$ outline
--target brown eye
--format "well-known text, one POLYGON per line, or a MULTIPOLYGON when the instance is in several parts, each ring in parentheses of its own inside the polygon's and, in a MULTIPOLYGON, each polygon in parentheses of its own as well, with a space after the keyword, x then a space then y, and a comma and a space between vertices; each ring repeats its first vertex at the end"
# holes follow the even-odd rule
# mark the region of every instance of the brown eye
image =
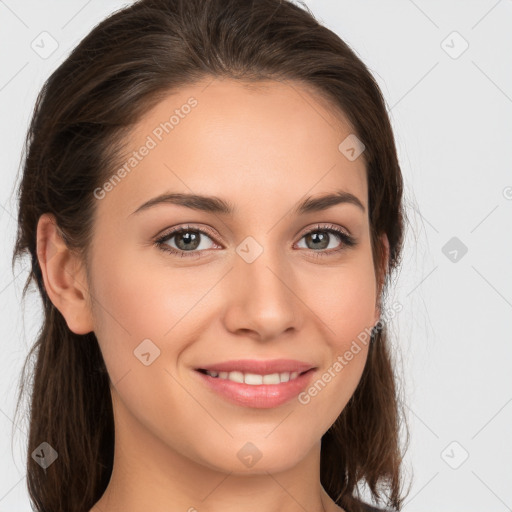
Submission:
MULTIPOLYGON (((204 251, 212 248, 204 245, 203 241, 205 238, 213 241, 212 235, 203 229, 189 226, 174 229, 158 238, 155 243, 159 249, 169 253, 183 257, 199 257, 204 251), (174 239, 174 246, 168 242, 174 239)), ((356 245, 357 243, 353 237, 334 225, 325 226, 319 225, 306 233, 300 238, 305 240, 306 246, 301 247, 313 252, 319 256, 326 256, 333 255, 356 245), (333 242, 335 247, 330 247, 333 242), (337 239, 339 244, 334 243, 337 239)))
POLYGON ((356 245, 356 242, 354 238, 337 227, 333 225, 325 226, 318 225, 315 229, 309 231, 302 236, 305 241, 306 248, 321 255, 331 255, 338 252, 356 245), (333 240, 337 239, 340 243, 336 244, 333 240))
POLYGON ((178 228, 171 231, 158 238, 155 242, 158 248, 164 251, 184 257, 190 256, 195 257, 199 256, 203 251, 211 248, 206 245, 205 247, 204 239, 212 240, 211 235, 202 229, 187 226, 178 228), (175 248, 168 242, 174 239, 175 248))

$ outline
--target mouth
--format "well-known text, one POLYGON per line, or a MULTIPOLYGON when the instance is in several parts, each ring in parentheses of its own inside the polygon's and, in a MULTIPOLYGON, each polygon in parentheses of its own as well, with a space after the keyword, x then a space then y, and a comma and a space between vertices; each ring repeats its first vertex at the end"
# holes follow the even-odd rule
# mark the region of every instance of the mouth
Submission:
POLYGON ((309 385, 318 368, 310 364, 291 360, 258 361, 252 360, 240 360, 238 361, 231 361, 207 367, 196 368, 194 373, 199 377, 200 382, 216 395, 229 402, 239 406, 264 409, 277 407, 291 401, 309 385))
POLYGON ((292 381, 305 374, 315 369, 313 368, 300 372, 278 372, 266 374, 261 374, 239 371, 237 370, 228 372, 224 371, 218 372, 218 371, 202 369, 197 369, 197 371, 216 379, 223 379, 242 384, 245 384, 253 386, 270 385, 275 385, 287 382, 292 381))

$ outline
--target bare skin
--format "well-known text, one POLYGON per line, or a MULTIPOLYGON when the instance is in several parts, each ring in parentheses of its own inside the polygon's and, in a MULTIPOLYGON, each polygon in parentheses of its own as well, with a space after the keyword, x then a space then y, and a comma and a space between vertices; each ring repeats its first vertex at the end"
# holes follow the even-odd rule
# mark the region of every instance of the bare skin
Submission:
POLYGON ((348 124, 319 98, 299 84, 272 82, 249 87, 232 80, 209 79, 168 96, 144 116, 130 136, 128 151, 137 151, 151 136, 157 143, 123 179, 98 200, 88 282, 83 262, 66 248, 50 215, 42 216, 38 225, 38 250, 46 290, 74 333, 95 332, 109 373, 115 420, 116 437, 113 473, 108 488, 90 512, 190 511, 221 512, 302 512, 341 511, 320 484, 320 440, 342 411, 360 380, 368 352, 366 345, 305 405, 296 398, 274 408, 245 407, 232 403, 204 385, 195 368, 232 359, 295 359, 315 363, 317 381, 363 332, 379 320, 378 289, 371 249, 366 172, 363 157, 350 162, 337 147, 352 131, 348 124), (200 211, 167 202, 133 213, 142 203, 165 192, 218 196, 236 207, 232 215, 200 211), (292 209, 307 196, 315 197, 343 190, 359 198, 364 210, 347 201, 321 211, 297 214, 292 209), (209 230, 188 253, 176 235, 164 243, 185 256, 171 254, 154 245, 154 239, 174 227, 209 230), (153 131, 192 96, 198 103, 172 129, 158 140, 153 131), (264 251, 250 264, 235 251, 242 243, 250 236, 264 251), (161 353, 148 365, 143 364, 133 351, 147 338, 161 353), (262 457, 250 468, 237 456, 248 441, 256 446, 262 457), (335 234, 324 231, 332 225, 351 235, 358 243, 350 248, 335 234), (311 231, 329 238, 325 248, 318 248, 306 235, 311 231), (49 258, 51 247, 58 251, 49 258))

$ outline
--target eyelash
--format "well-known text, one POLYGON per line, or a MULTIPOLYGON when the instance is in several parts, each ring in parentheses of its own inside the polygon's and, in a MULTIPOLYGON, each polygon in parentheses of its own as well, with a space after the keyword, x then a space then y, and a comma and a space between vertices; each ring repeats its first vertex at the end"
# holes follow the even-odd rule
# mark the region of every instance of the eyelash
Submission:
MULTIPOLYGON (((203 251, 183 251, 175 249, 165 243, 177 234, 190 231, 198 232, 207 236, 210 238, 214 238, 210 232, 201 228, 187 225, 182 227, 177 228, 157 238, 154 242, 158 249, 176 256, 198 258, 203 251)), ((301 239, 310 234, 318 231, 332 233, 339 237, 342 243, 341 247, 337 249, 327 251, 325 250, 317 251, 310 249, 308 250, 315 253, 315 257, 333 256, 347 249, 357 245, 355 238, 349 235, 336 226, 331 224, 323 226, 319 224, 314 228, 301 235, 301 239)))

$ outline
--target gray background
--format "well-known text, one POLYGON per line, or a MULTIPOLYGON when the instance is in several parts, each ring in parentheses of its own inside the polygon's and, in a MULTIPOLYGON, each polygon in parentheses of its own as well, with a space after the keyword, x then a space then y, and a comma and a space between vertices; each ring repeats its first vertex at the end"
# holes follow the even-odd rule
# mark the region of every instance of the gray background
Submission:
MULTIPOLYGON (((412 438, 405 462, 406 478, 413 478, 405 512, 463 511, 468 512, 512 510, 512 443, 510 433, 512 414, 511 358, 512 280, 512 122, 512 1, 409 1, 311 0, 306 2, 318 19, 341 36, 367 64, 383 90, 395 132, 406 189, 406 204, 410 221, 401 271, 389 299, 401 302, 403 309, 389 324, 407 403, 406 409, 412 438)), ((3 236, 0 258, 0 308, 4 356, 0 361, 0 512, 30 511, 24 469, 26 422, 13 426, 15 399, 20 368, 40 326, 41 314, 36 292, 30 294, 22 310, 21 289, 27 274, 27 260, 12 273, 10 263, 16 225, 15 184, 23 140, 36 95, 46 78, 95 24, 128 2, 91 0, 85 1, 0 0, 0 65, 1 153, 0 225, 3 236), (11 430, 16 434, 11 448, 11 430)))

